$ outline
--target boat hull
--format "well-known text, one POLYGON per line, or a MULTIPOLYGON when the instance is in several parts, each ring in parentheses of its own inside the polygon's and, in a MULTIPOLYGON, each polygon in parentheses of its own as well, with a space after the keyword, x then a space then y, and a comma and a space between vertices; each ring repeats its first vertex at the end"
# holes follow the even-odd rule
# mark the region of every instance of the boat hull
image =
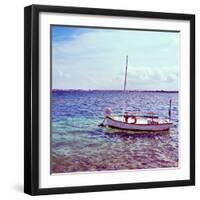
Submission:
POLYGON ((113 119, 109 117, 106 117, 106 124, 108 127, 120 129, 124 130, 141 131, 167 131, 174 125, 171 123, 154 124, 153 125, 149 124, 135 124, 127 123, 113 119))

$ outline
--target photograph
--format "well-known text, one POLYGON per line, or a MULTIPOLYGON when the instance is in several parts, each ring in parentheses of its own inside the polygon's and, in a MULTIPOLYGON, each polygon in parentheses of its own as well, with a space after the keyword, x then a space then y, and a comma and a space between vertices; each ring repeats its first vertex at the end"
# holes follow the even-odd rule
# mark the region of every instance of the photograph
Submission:
POLYGON ((177 169, 180 167, 179 158, 180 153, 179 146, 179 108, 180 64, 180 30, 164 30, 124 28, 85 26, 77 26, 57 24, 51 24, 50 29, 50 85, 50 96, 50 139, 50 171, 52 175, 76 173, 112 173, 122 171, 133 171, 177 169))
POLYGON ((183 13, 170 13, 151 11, 126 10, 80 7, 40 5, 25 6, 24 37, 24 112, 25 117, 24 138, 24 192, 31 195, 108 191, 134 189, 156 188, 195 185, 195 15, 183 13))

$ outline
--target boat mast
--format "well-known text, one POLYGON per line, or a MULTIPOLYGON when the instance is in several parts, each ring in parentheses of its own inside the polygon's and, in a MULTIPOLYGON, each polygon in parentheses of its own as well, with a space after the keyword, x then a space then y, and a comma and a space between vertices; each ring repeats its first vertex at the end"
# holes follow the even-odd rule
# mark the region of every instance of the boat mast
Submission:
POLYGON ((124 113, 126 109, 126 105, 125 96, 126 87, 127 79, 127 75, 128 61, 128 56, 126 56, 126 62, 125 73, 124 86, 124 91, 123 89, 124 95, 124 103, 123 107, 122 116, 124 116, 124 113))
POLYGON ((124 87, 124 93, 126 89, 127 76, 127 72, 128 62, 128 56, 126 56, 126 63, 125 74, 124 87))
POLYGON ((171 108, 172 100, 170 98, 169 103, 169 108, 168 113, 169 121, 171 121, 171 108))

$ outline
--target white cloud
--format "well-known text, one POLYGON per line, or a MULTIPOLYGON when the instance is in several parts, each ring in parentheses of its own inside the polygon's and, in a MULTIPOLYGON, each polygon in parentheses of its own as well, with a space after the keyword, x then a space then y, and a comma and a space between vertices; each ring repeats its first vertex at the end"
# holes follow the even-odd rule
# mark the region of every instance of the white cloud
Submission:
POLYGON ((125 64, 125 56, 129 54, 128 79, 130 89, 135 89, 145 87, 145 85, 153 87, 150 89, 158 89, 158 87, 163 87, 163 89, 177 88, 177 59, 178 61, 177 40, 178 37, 173 35, 154 32, 141 32, 121 31, 119 35, 115 31, 103 30, 100 29, 83 33, 69 41, 61 41, 53 43, 53 88, 60 88, 64 86, 65 88, 100 89, 120 89, 119 87, 123 84, 125 64), (61 82, 69 83, 65 84, 61 82))

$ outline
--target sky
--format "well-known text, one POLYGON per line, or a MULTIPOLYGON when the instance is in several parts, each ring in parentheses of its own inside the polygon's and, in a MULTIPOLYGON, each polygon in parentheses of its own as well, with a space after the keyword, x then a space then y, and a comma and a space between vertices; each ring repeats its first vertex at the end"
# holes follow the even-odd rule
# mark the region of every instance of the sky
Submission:
POLYGON ((178 90, 179 49, 179 33, 177 32, 150 31, 138 30, 112 29, 95 28, 73 27, 61 26, 53 25, 51 29, 52 33, 52 85, 53 89, 82 89, 86 90, 90 89, 107 90, 119 90, 123 89, 126 60, 126 56, 128 55, 128 64, 127 87, 128 90, 178 90))

